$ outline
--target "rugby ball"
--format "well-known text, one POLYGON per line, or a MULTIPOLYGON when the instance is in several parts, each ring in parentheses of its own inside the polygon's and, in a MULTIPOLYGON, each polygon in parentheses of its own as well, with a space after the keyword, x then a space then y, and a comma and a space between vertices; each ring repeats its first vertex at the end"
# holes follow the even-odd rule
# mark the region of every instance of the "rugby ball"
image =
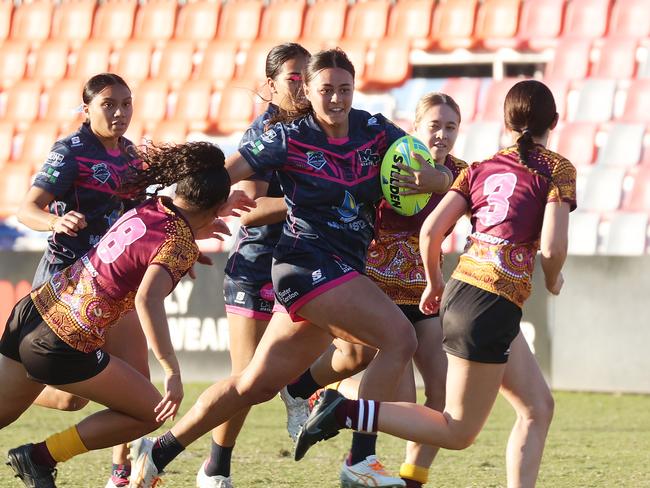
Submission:
POLYGON ((411 216, 422 210, 427 205, 432 193, 426 193, 410 195, 401 195, 397 184, 396 174, 407 174, 396 166, 398 162, 415 169, 420 169, 420 163, 410 153, 420 154, 430 165, 435 166, 432 155, 426 145, 412 136, 406 135, 396 140, 387 150, 382 161, 380 171, 381 186, 384 197, 396 213, 405 216, 411 216))

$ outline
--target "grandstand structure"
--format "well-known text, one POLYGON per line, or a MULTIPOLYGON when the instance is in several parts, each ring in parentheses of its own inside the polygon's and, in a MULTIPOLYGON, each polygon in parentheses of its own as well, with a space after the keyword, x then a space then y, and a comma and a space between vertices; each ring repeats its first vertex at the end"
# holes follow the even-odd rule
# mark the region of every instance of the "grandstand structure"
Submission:
MULTIPOLYGON (((650 255, 650 0, 187 0, 46 0, 22 1, 0 0, 0 219, 11 217, 55 140, 80 124, 79 104, 83 82, 97 72, 112 71, 122 75, 133 90, 135 112, 127 136, 133 140, 178 141, 210 138, 220 143, 227 154, 233 151, 243 130, 263 108, 264 60, 270 46, 295 40, 311 51, 338 45, 348 53, 357 71, 355 106, 385 115, 409 129, 416 101, 426 91, 439 90, 450 94, 460 103, 463 121, 454 154, 470 162, 487 157, 503 145, 502 106, 506 91, 523 75, 538 77, 550 86, 558 104, 560 123, 552 136, 550 147, 569 158, 578 168, 578 211, 571 215, 570 254, 650 255)), ((445 244, 446 250, 461 250, 468 227, 461 224, 445 244)), ((0 228, 0 246, 7 242, 0 228)))

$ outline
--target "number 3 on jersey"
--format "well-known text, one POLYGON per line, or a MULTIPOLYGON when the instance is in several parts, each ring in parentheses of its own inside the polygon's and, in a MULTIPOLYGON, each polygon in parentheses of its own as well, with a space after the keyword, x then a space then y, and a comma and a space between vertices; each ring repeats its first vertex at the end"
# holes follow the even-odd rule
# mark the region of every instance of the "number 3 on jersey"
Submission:
POLYGON ((509 208, 509 199, 514 192, 517 181, 516 175, 512 173, 504 173, 500 174, 493 174, 486 179, 483 188, 484 195, 487 195, 487 205, 480 209, 476 214, 478 218, 483 226, 492 226, 500 223, 506 218, 509 208))
POLYGON ((108 264, 113 262, 125 251, 126 247, 145 235, 146 231, 146 226, 140 218, 136 217, 124 221, 102 238, 97 248, 97 255, 103 263, 108 264))

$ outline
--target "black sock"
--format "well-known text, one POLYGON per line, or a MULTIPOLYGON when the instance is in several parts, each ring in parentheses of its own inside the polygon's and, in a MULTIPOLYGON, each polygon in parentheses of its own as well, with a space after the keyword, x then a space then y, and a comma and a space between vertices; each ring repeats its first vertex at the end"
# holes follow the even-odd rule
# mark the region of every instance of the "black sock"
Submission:
POLYGON ((314 379, 309 369, 303 373, 294 383, 287 385, 287 390, 290 395, 295 398, 300 398, 307 399, 323 385, 319 385, 314 379))
POLYGON ((423 488, 423 487, 422 483, 419 482, 414 480, 403 478, 402 478, 405 483, 406 483, 405 488, 423 488))
POLYGON ((204 466, 204 471, 207 476, 216 476, 218 475, 226 477, 230 477, 231 461, 231 455, 234 447, 224 447, 219 445, 212 440, 211 443, 211 452, 210 457, 204 466))
POLYGON ((152 450, 152 460, 159 472, 162 472, 167 465, 185 449, 178 441, 170 431, 166 433, 158 438, 157 439, 152 450))
POLYGON ((367 457, 376 453, 376 447, 377 435, 370 433, 363 433, 354 431, 352 438, 352 445, 348 461, 349 465, 357 464, 357 463, 366 459, 367 457))

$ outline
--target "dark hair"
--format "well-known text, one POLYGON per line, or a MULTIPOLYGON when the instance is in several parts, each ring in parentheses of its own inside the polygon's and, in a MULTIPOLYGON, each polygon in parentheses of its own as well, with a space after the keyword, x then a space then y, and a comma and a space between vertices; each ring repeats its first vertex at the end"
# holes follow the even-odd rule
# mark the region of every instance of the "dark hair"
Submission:
POLYGON ((227 199, 230 191, 230 178, 225 168, 225 155, 219 147, 207 142, 191 142, 183 144, 166 144, 158 145, 151 143, 138 147, 135 151, 139 161, 138 166, 132 166, 130 176, 120 191, 130 198, 143 198, 148 187, 155 186, 154 194, 161 189, 176 183, 176 194, 199 209, 203 210, 211 208, 227 199))
POLYGON ((554 98, 549 88, 544 84, 536 80, 525 80, 517 83, 510 89, 505 98, 504 107, 505 125, 509 129, 522 134, 517 140, 517 149, 521 163, 526 164, 528 153, 534 145, 533 137, 538 137, 544 134, 553 124, 557 117, 557 112, 554 98))
POLYGON ((445 105, 452 109, 458 116, 459 124, 461 120, 461 114, 459 106, 453 98, 446 94, 438 92, 431 92, 422 96, 418 102, 415 111, 415 118, 414 120, 416 124, 421 120, 425 112, 434 106, 445 105))
POLYGON ((89 104, 98 94, 108 86, 121 85, 125 87, 131 91, 129 87, 122 77, 113 73, 102 73, 93 76, 85 83, 82 94, 82 99, 85 104, 89 104))
MULTIPOLYGON (((353 65, 347 55, 342 49, 337 47, 332 49, 324 50, 318 52, 312 55, 307 65, 303 71, 303 82, 306 86, 321 70, 332 68, 340 68, 351 73, 353 80, 355 76, 355 70, 353 65)), ((269 120, 269 125, 278 122, 287 122, 310 113, 314 111, 308 99, 296 104, 295 110, 290 113, 279 113, 269 120)))
POLYGON ((297 43, 285 43, 276 46, 271 49, 266 57, 265 68, 265 73, 267 78, 276 79, 284 63, 290 60, 302 57, 309 59, 311 55, 307 49, 297 43))

